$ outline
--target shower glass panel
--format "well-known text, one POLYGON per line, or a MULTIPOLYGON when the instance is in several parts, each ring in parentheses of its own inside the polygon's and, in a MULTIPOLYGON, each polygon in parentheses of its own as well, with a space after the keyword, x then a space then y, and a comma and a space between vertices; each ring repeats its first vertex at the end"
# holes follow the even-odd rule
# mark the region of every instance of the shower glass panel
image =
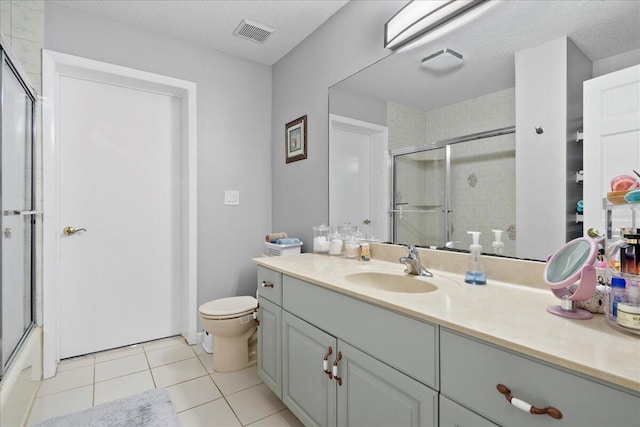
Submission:
POLYGON ((422 246, 442 246, 446 240, 445 231, 446 194, 445 190, 446 174, 446 148, 440 148, 431 150, 393 156, 393 204, 392 213, 394 242, 422 246))
POLYGON ((1 131, 0 210, 1 214, 0 229, 0 255, 1 288, 0 297, 0 348, 1 362, 0 377, 4 374, 13 356, 33 324, 33 232, 34 228, 33 185, 33 140, 34 96, 27 88, 5 52, 0 50, 2 57, 2 66, 0 74, 1 107, 0 122, 1 131))
POLYGON ((515 128, 502 128, 431 143, 427 145, 402 148, 390 153, 393 177, 391 218, 394 243, 436 247, 467 249, 472 241, 466 231, 478 231, 482 233, 480 240, 484 252, 491 252, 494 239, 493 230, 502 230, 502 241, 505 245, 504 255, 515 256, 515 128))
POLYGON ((515 256, 515 240, 511 239, 515 232, 515 133, 462 142, 451 145, 451 189, 450 194, 451 211, 449 215, 450 242, 454 242, 456 248, 468 249, 471 239, 466 231, 481 231, 480 243, 483 247, 483 252, 492 252, 492 244, 494 237, 492 230, 502 230, 502 240, 505 244, 505 255, 515 256))

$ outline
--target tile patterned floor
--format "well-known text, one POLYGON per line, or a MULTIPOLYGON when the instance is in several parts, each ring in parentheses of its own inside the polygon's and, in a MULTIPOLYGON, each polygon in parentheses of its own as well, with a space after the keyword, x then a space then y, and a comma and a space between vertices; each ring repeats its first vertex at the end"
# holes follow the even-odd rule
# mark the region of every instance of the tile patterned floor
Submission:
POLYGON ((214 372, 211 366, 211 355, 205 353, 200 345, 189 346, 182 337, 174 337, 62 361, 55 377, 43 381, 30 415, 28 426, 48 418, 67 414, 150 389, 163 387, 168 389, 182 427, 232 427, 241 426, 264 427, 298 427, 303 425, 264 384, 257 375, 255 366, 244 370, 230 373, 214 372))

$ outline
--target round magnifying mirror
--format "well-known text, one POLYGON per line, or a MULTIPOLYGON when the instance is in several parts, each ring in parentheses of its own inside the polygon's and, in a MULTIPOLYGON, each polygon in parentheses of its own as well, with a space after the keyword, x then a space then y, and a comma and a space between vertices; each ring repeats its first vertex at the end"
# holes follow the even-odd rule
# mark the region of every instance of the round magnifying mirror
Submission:
POLYGON ((550 312, 557 315, 578 319, 587 319, 592 317, 591 313, 575 307, 575 301, 583 301, 589 299, 595 291, 596 279, 594 263, 598 253, 597 245, 593 239, 583 237, 572 240, 562 247, 548 259, 544 272, 544 280, 561 302, 560 306, 553 306, 546 308, 550 312), (579 282, 575 289, 568 288, 577 282, 579 282))

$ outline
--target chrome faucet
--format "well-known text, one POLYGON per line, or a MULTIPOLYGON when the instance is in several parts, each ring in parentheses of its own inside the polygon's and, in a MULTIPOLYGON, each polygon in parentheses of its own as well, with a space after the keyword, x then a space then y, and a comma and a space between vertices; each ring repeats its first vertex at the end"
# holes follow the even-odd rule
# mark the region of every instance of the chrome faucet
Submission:
POLYGON ((407 256, 399 258, 399 262, 405 264, 406 268, 404 272, 408 274, 417 275, 425 277, 433 277, 433 274, 426 269, 422 264, 420 260, 417 248, 413 246, 409 246, 407 256))

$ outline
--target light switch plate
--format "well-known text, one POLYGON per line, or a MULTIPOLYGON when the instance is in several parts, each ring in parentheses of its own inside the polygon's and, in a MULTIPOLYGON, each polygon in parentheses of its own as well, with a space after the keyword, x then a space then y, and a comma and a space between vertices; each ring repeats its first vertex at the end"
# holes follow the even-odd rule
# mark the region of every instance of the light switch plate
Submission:
POLYGON ((239 205, 239 191, 237 190, 225 190, 225 205, 239 205))

